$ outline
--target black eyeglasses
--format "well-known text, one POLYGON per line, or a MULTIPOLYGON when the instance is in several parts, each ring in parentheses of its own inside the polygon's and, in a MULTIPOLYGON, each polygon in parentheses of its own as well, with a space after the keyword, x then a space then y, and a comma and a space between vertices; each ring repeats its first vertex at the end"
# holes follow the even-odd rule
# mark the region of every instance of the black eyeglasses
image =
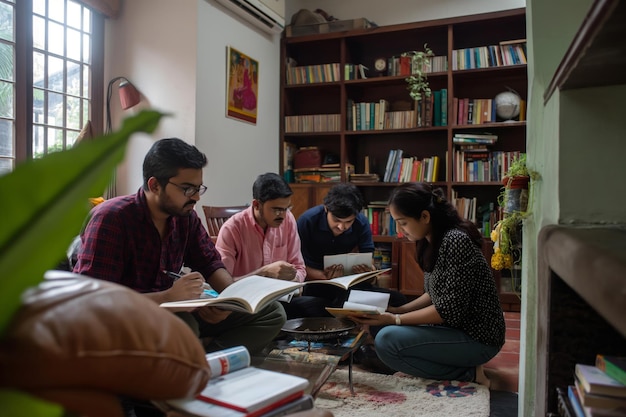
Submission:
POLYGON ((187 197, 191 197, 195 195, 196 194, 202 195, 206 192, 207 188, 206 186, 202 185, 195 187, 197 186, 182 186, 168 181, 168 183, 174 185, 178 188, 182 190, 184 195, 187 197))
POLYGON ((292 206, 290 206, 286 208, 274 207, 270 208, 270 209, 273 213, 275 216, 279 216, 282 214, 284 214, 292 209, 292 206))

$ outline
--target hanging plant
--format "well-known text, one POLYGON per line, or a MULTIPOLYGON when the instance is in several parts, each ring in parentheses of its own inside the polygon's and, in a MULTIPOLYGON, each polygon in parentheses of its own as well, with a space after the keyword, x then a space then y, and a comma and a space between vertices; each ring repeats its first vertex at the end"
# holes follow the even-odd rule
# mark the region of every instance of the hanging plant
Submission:
POLYGON ((425 97, 431 97, 431 90, 428 83, 426 74, 430 71, 431 65, 431 59, 434 55, 433 51, 424 43, 424 51, 411 51, 400 54, 403 57, 409 57, 411 60, 411 66, 412 74, 404 80, 408 83, 409 96, 414 100, 418 101, 425 97))

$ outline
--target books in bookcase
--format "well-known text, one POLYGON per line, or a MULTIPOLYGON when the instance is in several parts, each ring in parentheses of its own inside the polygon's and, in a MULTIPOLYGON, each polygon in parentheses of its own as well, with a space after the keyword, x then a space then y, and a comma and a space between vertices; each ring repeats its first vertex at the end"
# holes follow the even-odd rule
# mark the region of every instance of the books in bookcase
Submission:
POLYGON ((596 367, 598 368, 614 379, 623 384, 626 385, 626 357, 598 354, 596 357, 596 367))

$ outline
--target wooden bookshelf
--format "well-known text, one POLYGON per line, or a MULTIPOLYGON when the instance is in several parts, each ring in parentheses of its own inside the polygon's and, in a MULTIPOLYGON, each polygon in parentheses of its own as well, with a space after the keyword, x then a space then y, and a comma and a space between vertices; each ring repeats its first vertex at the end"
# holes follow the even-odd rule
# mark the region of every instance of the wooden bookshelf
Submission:
MULTIPOLYGON (((522 63, 461 70, 452 69, 456 50, 477 50, 506 41, 526 39, 525 8, 490 13, 333 33, 284 38, 281 42, 281 57, 284 63, 296 61, 298 67, 306 66, 317 71, 333 68, 330 64, 339 63, 339 75, 317 74, 316 78, 330 81, 293 84, 287 84, 287 64, 281 68, 281 119, 322 114, 338 114, 340 118, 340 131, 287 133, 283 122, 280 131, 281 166, 285 166, 283 151, 285 141, 299 147, 316 146, 325 152, 338 155, 342 171, 342 181, 350 180, 345 170, 349 163, 354 165, 355 173, 364 173, 366 156, 370 162, 370 171, 383 179, 390 150, 401 149, 407 154, 421 159, 435 156, 439 158, 437 178, 433 185, 443 188, 450 199, 454 191, 459 197, 476 198, 479 206, 496 205, 502 182, 496 178, 484 181, 454 181, 455 175, 453 157, 457 148, 453 141, 455 133, 476 133, 487 132, 498 135, 498 142, 490 147, 490 151, 525 152, 526 122, 517 120, 506 122, 496 118, 493 122, 478 124, 457 123, 453 98, 492 99, 499 93, 512 89, 527 101, 527 67, 522 63), (427 78, 432 92, 446 90, 448 101, 440 110, 446 113, 447 124, 440 126, 413 126, 395 129, 354 130, 348 123, 348 103, 375 103, 383 99, 389 103, 392 111, 412 110, 415 105, 407 90, 406 75, 381 75, 374 71, 374 61, 381 57, 388 59, 408 51, 422 51, 426 43, 435 56, 447 56, 447 69, 428 73, 427 78), (361 64, 370 69, 367 73, 368 78, 345 79, 345 64, 361 64)), ((422 290, 408 281, 413 244, 390 237, 397 264, 393 265, 394 284, 402 291, 410 295, 418 295, 422 290)), ((293 211, 297 218, 306 208, 320 203, 331 184, 294 184, 293 211)), ((355 182, 367 201, 386 201, 390 192, 399 182, 355 182)))

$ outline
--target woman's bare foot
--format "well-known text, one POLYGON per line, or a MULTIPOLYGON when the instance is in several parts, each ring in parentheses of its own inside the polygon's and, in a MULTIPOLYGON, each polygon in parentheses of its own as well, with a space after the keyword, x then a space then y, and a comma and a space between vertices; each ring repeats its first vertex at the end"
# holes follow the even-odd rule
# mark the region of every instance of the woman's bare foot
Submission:
POLYGON ((480 365, 476 367, 475 376, 475 382, 481 385, 485 386, 489 389, 491 385, 491 381, 486 375, 484 371, 484 366, 480 365))

